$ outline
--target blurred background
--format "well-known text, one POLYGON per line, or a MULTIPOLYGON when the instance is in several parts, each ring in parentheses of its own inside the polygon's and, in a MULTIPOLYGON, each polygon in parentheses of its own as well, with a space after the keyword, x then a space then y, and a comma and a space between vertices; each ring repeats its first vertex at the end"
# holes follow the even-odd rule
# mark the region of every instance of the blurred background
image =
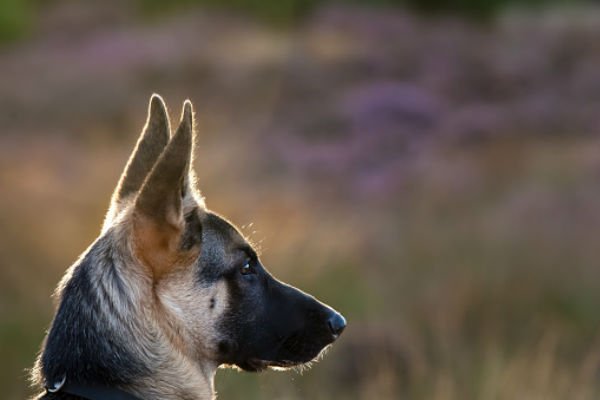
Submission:
POLYGON ((200 132, 196 161, 200 185, 209 207, 232 218, 262 247, 263 261, 276 276, 318 296, 344 313, 350 322, 346 332, 321 363, 304 372, 249 374, 226 370, 218 372, 216 384, 221 399, 596 399, 600 397, 600 63, 600 6, 593 2, 529 0, 403 0, 357 1, 311 0, 177 0, 83 1, 1 0, 0 7, 0 385, 3 399, 21 399, 32 393, 25 380, 55 308, 49 297, 64 271, 96 237, 113 188, 142 127, 149 96, 155 91, 165 98, 175 119, 185 97, 195 102, 200 132))

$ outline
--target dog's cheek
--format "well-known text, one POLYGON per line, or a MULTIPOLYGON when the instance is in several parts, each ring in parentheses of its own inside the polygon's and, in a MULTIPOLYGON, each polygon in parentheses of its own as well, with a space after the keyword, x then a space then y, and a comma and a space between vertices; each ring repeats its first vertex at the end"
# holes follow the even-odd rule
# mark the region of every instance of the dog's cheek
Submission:
POLYGON ((195 354, 204 357, 214 357, 218 350, 218 344, 220 337, 215 321, 220 320, 220 315, 224 313, 228 306, 227 286, 218 281, 207 287, 197 285, 192 277, 182 273, 182 276, 177 277, 173 276, 161 283, 158 289, 158 294, 165 311, 168 315, 167 319, 172 321, 166 327, 175 327, 170 336, 180 341, 182 349, 187 349, 190 355, 195 354))
POLYGON ((203 300, 206 302, 200 308, 205 317, 209 319, 210 322, 213 326, 213 330, 217 329, 218 322, 230 307, 229 291, 226 283, 222 281, 217 281, 209 290, 209 296, 203 300))
POLYGON ((201 326, 196 326, 196 332, 200 334, 200 340, 204 342, 202 345, 210 350, 212 358, 219 358, 223 350, 223 342, 227 340, 221 328, 221 321, 225 318, 231 305, 228 287, 224 281, 217 281, 209 288, 204 288, 205 293, 202 297, 202 303, 197 309, 198 313, 197 316, 198 320, 202 322, 201 326))
POLYGON ((224 289, 226 306, 222 310, 216 319, 216 329, 219 333, 219 339, 217 345, 217 359, 224 364, 235 364, 247 348, 245 340, 252 329, 245 329, 247 322, 245 318, 248 314, 245 309, 245 301, 243 293, 236 276, 229 276, 221 281, 224 285, 224 289))
POLYGON ((265 304, 266 294, 262 284, 258 281, 248 286, 232 280, 229 284, 231 306, 227 311, 222 321, 222 330, 228 334, 228 345, 224 347, 229 350, 229 354, 223 354, 231 357, 231 363, 243 362, 249 359, 266 359, 271 356, 273 345, 277 340, 271 328, 272 322, 272 316, 268 314, 265 304))

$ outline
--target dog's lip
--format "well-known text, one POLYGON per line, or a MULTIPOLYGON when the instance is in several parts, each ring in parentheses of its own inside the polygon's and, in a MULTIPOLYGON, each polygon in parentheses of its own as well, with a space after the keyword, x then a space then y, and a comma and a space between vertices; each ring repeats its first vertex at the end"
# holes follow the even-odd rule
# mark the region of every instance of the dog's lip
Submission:
POLYGON ((251 358, 246 360, 246 364, 252 368, 258 371, 263 370, 269 367, 289 368, 303 363, 299 361, 283 360, 265 360, 258 358, 251 358))
POLYGON ((266 369, 268 366, 264 360, 256 359, 252 358, 247 360, 243 363, 246 368, 243 369, 248 369, 252 371, 260 371, 266 369))
POLYGON ((304 365, 309 365, 313 362, 319 361, 323 356, 331 347, 331 345, 327 345, 322 349, 319 352, 316 356, 301 360, 266 360, 258 358, 250 358, 246 360, 244 364, 249 367, 251 371, 260 371, 264 370, 268 368, 281 369, 288 369, 304 365))

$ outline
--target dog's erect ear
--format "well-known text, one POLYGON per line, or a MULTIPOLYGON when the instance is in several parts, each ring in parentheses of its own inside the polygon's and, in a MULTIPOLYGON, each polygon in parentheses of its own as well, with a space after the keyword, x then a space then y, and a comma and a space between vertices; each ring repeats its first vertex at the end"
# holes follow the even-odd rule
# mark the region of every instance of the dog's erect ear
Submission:
POLYGON ((145 179, 168 143, 170 134, 170 123, 166 107, 162 98, 156 94, 152 94, 149 104, 146 123, 116 187, 112 196, 110 208, 105 223, 105 227, 110 223, 112 219, 120 210, 123 200, 137 193, 140 189, 145 179))
POLYGON ((133 233, 138 256, 153 270, 155 277, 159 277, 176 263, 182 256, 181 241, 185 225, 183 213, 183 203, 191 161, 191 153, 193 146, 193 113, 191 101, 187 100, 184 104, 180 125, 146 178, 136 198, 133 216, 134 229, 133 233))

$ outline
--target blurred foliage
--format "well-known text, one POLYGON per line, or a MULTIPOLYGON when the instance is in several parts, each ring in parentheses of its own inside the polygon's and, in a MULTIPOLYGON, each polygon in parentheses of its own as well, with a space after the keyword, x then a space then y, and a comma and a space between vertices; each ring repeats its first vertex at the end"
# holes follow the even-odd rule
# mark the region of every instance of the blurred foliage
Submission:
POLYGON ((469 17, 480 18, 487 18, 492 16, 507 6, 515 6, 526 7, 546 5, 555 3, 564 2, 564 0, 379 0, 383 3, 399 5, 407 5, 416 10, 429 13, 446 13, 461 14, 469 17))
MULTIPOLYGON (((319 5, 340 3, 388 6, 406 6, 425 13, 451 13, 478 18, 488 18, 506 6, 510 5, 525 6, 541 5, 560 2, 565 3, 571 0, 175 0, 167 2, 160 0, 138 0, 142 9, 153 14, 161 14, 166 11, 188 6, 202 6, 227 10, 255 16, 263 20, 278 24, 287 24, 305 17, 319 5)), ((45 6, 45 2, 32 0, 1 0, 0 5, 0 41, 10 41, 18 38, 27 33, 31 26, 35 11, 45 6)))
POLYGON ((170 8, 193 5, 198 5, 210 7, 216 7, 228 10, 253 15, 264 20, 276 23, 287 23, 305 16, 317 5, 325 2, 322 0, 178 0, 167 2, 160 0, 140 0, 143 8, 153 13, 158 13, 170 8))
POLYGON ((31 16, 32 9, 30 0, 0 0, 0 42, 13 40, 18 38, 25 34, 30 26, 32 15, 31 16))
POLYGON ((376 5, 408 7, 426 13, 452 13, 477 18, 488 18, 507 6, 536 6, 553 3, 571 1, 569 0, 175 0, 168 3, 160 0, 139 0, 144 8, 155 12, 182 5, 199 5, 223 8, 253 15, 272 22, 281 23, 289 23, 305 16, 318 6, 329 3, 345 3, 372 6, 376 5))

